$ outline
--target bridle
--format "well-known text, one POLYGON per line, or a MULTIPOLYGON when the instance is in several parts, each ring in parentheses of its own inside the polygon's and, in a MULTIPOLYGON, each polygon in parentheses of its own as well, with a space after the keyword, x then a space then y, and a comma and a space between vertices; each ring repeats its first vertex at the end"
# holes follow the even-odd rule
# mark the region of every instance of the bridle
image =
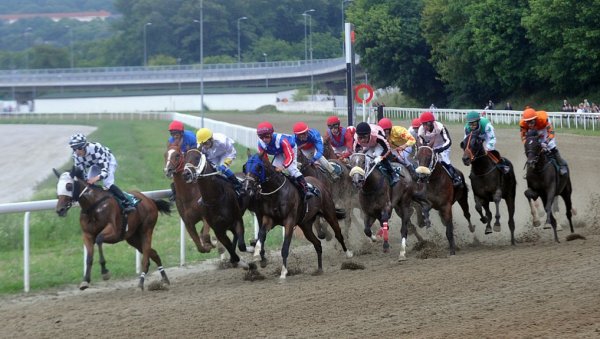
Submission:
POLYGON ((186 152, 195 152, 199 154, 198 163, 195 165, 189 162, 184 165, 183 172, 189 174, 191 179, 187 182, 196 181, 200 177, 207 177, 217 175, 222 175, 217 171, 204 174, 203 171, 207 168, 208 162, 205 155, 197 149, 191 149, 186 152))
POLYGON ((172 147, 167 152, 167 162, 166 162, 164 170, 163 170, 166 175, 170 169, 173 169, 174 173, 179 173, 183 172, 185 163, 184 164, 183 154, 178 148, 172 147), (175 154, 179 154, 179 160, 176 164, 174 159, 173 158, 175 154))

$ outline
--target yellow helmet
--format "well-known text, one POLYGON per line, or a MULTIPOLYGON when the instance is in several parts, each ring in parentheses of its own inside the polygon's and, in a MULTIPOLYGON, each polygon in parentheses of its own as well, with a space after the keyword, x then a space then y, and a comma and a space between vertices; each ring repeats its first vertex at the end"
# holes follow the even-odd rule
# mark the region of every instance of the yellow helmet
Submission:
POLYGON ((198 130, 196 134, 197 142, 198 144, 204 143, 210 139, 211 137, 212 139, 213 134, 211 130, 207 128, 202 128, 198 130))

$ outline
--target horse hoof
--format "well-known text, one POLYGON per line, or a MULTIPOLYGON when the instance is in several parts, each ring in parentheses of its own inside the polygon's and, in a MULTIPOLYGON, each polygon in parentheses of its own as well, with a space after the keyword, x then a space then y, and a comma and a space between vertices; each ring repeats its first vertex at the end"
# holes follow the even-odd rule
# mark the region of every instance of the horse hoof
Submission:
POLYGON ((268 260, 264 259, 260 261, 260 267, 262 268, 266 268, 267 266, 267 261, 268 260))
POLYGON ((501 227, 500 224, 496 225, 496 223, 493 227, 494 232, 499 232, 501 231, 501 227))
POLYGON ((390 246, 388 242, 386 240, 383 245, 383 251, 384 253, 388 253, 389 251, 390 246))
POLYGON ((541 225, 540 221, 536 220, 533 221, 533 226, 535 227, 539 227, 541 225))
POLYGON ((398 262, 402 262, 407 260, 406 256, 402 255, 400 255, 398 259, 398 262))
POLYGON ((141 280, 138 284, 138 287, 142 290, 140 291, 144 291, 144 284, 141 280))
POLYGON ((559 231, 563 231, 563 229, 561 225, 557 223, 556 229, 557 233, 559 231))
POLYGON ((314 276, 318 276, 323 275, 323 270, 321 269, 317 269, 316 271, 311 274, 314 276))
POLYGON ((543 230, 544 229, 552 229, 552 225, 548 223, 544 224, 543 230))
POLYGON ((480 220, 482 223, 486 224, 487 222, 488 221, 486 217, 481 217, 480 220))
POLYGON ((485 234, 487 234, 485 235, 493 233, 492 228, 489 226, 487 226, 485 230, 485 234))
POLYGON ((367 237, 372 238, 373 238, 373 235, 371 229, 367 228, 365 228, 364 231, 364 233, 367 237))
POLYGON ((88 288, 89 287, 89 283, 85 281, 84 281, 79 285, 79 289, 83 291, 84 290, 88 288))
POLYGON ((254 253, 255 248, 253 247, 255 246, 248 246, 247 245, 246 250, 245 252, 250 253, 254 253))
POLYGON ((105 281, 109 280, 111 277, 111 273, 109 272, 104 273, 102 275, 102 279, 105 281))
POLYGON ((469 224, 468 227, 470 232, 473 233, 475 232, 475 226, 471 224, 469 224))
POLYGON ((165 277, 161 280, 163 284, 170 285, 170 280, 166 277, 165 277))
POLYGON ((347 250, 346 253, 346 258, 352 258, 353 256, 353 252, 349 250, 347 250))

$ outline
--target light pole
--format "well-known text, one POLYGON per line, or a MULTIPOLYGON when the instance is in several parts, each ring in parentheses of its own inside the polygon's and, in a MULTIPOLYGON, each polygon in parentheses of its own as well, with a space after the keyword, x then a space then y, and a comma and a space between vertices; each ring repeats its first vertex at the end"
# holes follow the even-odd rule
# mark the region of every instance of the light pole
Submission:
POLYGON ((199 39, 200 47, 200 94, 201 100, 200 104, 201 126, 203 129, 204 125, 204 85, 203 62, 203 0, 200 0, 200 20, 194 20, 194 22, 199 23, 200 29, 200 35, 199 39))
POLYGON ((304 22, 305 48, 305 62, 308 61, 308 57, 307 32, 307 19, 306 21, 307 16, 309 16, 308 12, 313 12, 316 10, 314 9, 310 9, 305 11, 301 14, 304 16, 304 22))
POLYGON ((26 53, 25 58, 26 56, 26 63, 25 61, 26 67, 26 69, 29 69, 29 57, 30 41, 30 37, 32 29, 31 27, 27 27, 24 33, 24 35, 26 39, 26 53))
POLYGON ((244 16, 237 19, 237 33, 238 57, 238 67, 241 61, 241 48, 240 41, 241 37, 240 32, 240 21, 242 20, 246 20, 247 18, 248 17, 244 16))
POLYGON ((144 47, 144 66, 147 66, 147 35, 146 30, 147 32, 147 26, 149 26, 153 24, 150 22, 148 22, 144 24, 143 29, 144 47))
POLYGON ((344 7, 346 3, 352 2, 354 0, 342 0, 341 7, 342 26, 342 55, 344 55, 344 41, 345 23, 344 19, 345 15, 344 7))
POLYGON ((71 69, 74 68, 74 64, 73 45, 73 35, 72 28, 68 25, 66 25, 65 28, 67 28, 69 31, 69 44, 70 62, 70 67, 71 69))
MULTIPOLYGON (((267 58, 268 54, 263 52, 264 59, 265 65, 265 69, 267 66, 267 58)), ((268 77, 269 75, 267 70, 266 74, 265 83, 267 89, 269 85, 268 84, 268 77)))

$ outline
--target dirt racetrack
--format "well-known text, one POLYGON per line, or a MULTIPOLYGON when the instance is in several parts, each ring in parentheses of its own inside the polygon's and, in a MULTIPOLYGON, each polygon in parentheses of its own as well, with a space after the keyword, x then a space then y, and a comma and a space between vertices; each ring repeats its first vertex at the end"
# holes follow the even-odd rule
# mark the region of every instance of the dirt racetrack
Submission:
MULTIPOLYGON (((574 189, 575 231, 588 239, 565 241, 569 232, 562 202, 558 218, 564 229, 559 235, 561 244, 553 243, 551 231, 532 227, 528 208, 523 193, 527 185, 522 177, 524 157, 517 130, 497 129, 498 150, 514 162, 517 176, 517 247, 510 246, 505 206, 502 204, 502 232, 483 235, 483 226, 476 216, 472 195, 469 200, 476 233, 470 234, 461 213, 454 212, 455 231, 459 249, 454 257, 446 257, 447 244, 438 217, 433 218, 434 228, 427 230, 419 229, 420 234, 438 244, 441 251, 431 251, 427 260, 424 251, 414 251, 415 237, 409 237, 408 261, 398 264, 398 217, 391 224, 392 246, 390 253, 382 253, 380 243, 370 243, 362 234, 362 224, 353 225, 350 244, 356 256, 349 260, 334 248, 334 242, 324 242, 324 274, 316 277, 311 274, 316 267, 316 256, 312 247, 303 246, 292 250, 289 262, 291 275, 282 283, 279 278, 281 260, 276 251, 271 251, 270 266, 258 269, 264 280, 245 281, 245 271, 210 263, 199 267, 166 269, 172 281, 169 289, 138 291, 137 280, 114 282, 100 282, 96 264, 91 288, 84 292, 77 291, 74 285, 65 290, 3 298, 0 304, 1 338, 104 337, 169 337, 356 338, 401 337, 443 338, 450 337, 527 337, 600 337, 600 228, 598 224, 598 196, 597 172, 600 138, 558 134, 557 139, 560 152, 570 165, 574 189), (347 260, 364 269, 349 270, 340 268, 347 260)), ((246 117, 219 115, 219 119, 251 126, 262 120, 274 120, 276 128, 289 131, 295 119, 265 114, 246 117)), ((458 142, 462 137, 460 128, 449 129, 454 141, 452 158, 454 165, 468 176, 469 170, 460 161, 458 142)), ((325 117, 306 117, 308 124, 323 128, 325 117)), ((160 275, 153 271, 148 281, 158 280, 160 275)), ((307 244, 305 240, 295 239, 295 244, 307 244)))

